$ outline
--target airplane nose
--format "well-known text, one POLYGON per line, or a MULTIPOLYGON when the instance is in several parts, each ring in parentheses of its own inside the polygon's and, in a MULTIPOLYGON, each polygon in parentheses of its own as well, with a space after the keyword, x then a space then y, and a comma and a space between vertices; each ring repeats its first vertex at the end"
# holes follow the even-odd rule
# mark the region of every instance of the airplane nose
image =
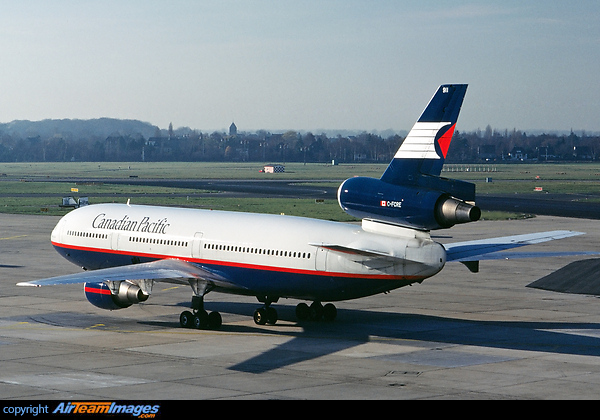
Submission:
POLYGON ((51 241, 54 242, 60 242, 62 238, 62 231, 65 224, 65 220, 69 215, 67 214, 61 218, 57 224, 54 228, 51 233, 51 241))

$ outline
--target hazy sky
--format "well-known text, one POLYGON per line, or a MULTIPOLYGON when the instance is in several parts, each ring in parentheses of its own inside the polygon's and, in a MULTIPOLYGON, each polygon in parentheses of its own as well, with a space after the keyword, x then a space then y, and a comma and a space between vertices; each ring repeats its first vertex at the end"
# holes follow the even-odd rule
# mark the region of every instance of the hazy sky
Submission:
POLYGON ((0 123, 20 119, 74 118, 85 119, 104 117, 138 119, 166 128, 171 121, 175 127, 187 126, 202 130, 225 129, 233 120, 240 130, 317 130, 322 129, 409 130, 440 83, 469 83, 458 130, 484 129, 488 124, 497 129, 600 130, 600 4, 599 0, 481 1, 319 0, 21 0, 0 0, 0 123))

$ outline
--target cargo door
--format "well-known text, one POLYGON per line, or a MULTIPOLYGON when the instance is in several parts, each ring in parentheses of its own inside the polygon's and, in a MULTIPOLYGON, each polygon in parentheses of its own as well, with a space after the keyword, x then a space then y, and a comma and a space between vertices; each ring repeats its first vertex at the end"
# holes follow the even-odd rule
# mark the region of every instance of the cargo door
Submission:
POLYGON ((315 255, 315 269, 318 271, 327 271, 327 258, 329 250, 321 247, 317 247, 315 255))
POLYGON ((109 236, 110 236, 111 250, 118 250, 119 248, 119 244, 120 234, 118 233, 110 233, 109 236))

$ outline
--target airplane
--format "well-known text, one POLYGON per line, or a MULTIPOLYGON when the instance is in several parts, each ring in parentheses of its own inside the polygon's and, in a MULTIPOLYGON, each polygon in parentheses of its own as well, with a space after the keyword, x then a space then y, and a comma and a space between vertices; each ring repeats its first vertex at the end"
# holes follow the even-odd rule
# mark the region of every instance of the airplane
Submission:
MULTIPOLYGON (((440 177, 467 88, 466 84, 448 84, 439 87, 380 178, 354 177, 343 182, 338 189, 338 203, 345 212, 360 219, 361 223, 345 223, 290 216, 139 205, 125 204, 95 204, 73 210, 61 218, 51 233, 51 242, 60 255, 85 270, 78 273, 19 283, 19 287, 83 283, 88 302, 102 309, 115 310, 148 301, 155 282, 190 285, 192 290, 191 308, 181 313, 179 319, 182 328, 217 329, 223 324, 220 312, 204 310, 204 296, 212 291, 256 297, 262 305, 253 312, 254 322, 259 325, 275 324, 278 319, 277 311, 271 305, 285 298, 302 300, 296 307, 297 320, 335 320, 337 313, 335 302, 379 294, 422 281, 439 273, 448 261, 458 261, 474 272, 478 272, 480 260, 507 258, 506 250, 523 246, 583 234, 571 231, 555 231, 470 241, 442 245, 432 239, 430 231, 479 220, 482 211, 475 205, 475 184, 440 177)), ((538 256, 522 253, 523 257, 538 256)))

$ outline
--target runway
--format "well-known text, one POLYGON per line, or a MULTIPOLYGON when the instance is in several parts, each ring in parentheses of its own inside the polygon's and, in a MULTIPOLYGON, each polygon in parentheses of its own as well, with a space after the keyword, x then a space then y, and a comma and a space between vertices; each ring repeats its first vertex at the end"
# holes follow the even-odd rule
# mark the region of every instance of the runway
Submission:
MULTIPOLYGON (((234 179, 229 180, 215 179, 149 179, 127 178, 121 179, 45 178, 37 182, 72 182, 77 183, 96 182, 108 184, 120 184, 195 189, 199 191, 193 196, 200 197, 204 196, 215 197, 216 192, 221 197, 262 197, 267 198, 286 197, 337 200, 338 186, 320 185, 337 182, 330 180, 312 180, 313 184, 301 179, 293 180, 256 180, 234 179)), ((600 218, 600 205, 595 194, 573 194, 524 193, 520 194, 478 194, 476 203, 484 211, 501 211, 561 217, 565 216, 595 220, 600 218)), ((112 193, 90 194, 90 202, 97 202, 98 198, 102 200, 107 197, 133 198, 137 196, 146 197, 154 196, 159 197, 190 196, 190 194, 157 193, 153 194, 141 193, 130 193, 121 195, 112 193)), ((57 195, 42 193, 4 194, 0 192, 0 197, 54 197, 57 195)), ((337 183, 342 183, 342 178, 337 183)))
MULTIPOLYGON (((297 323, 294 316, 295 300, 280 300, 276 306, 280 319, 275 326, 255 326, 251 314, 259 304, 254 298, 208 293, 205 308, 222 312, 224 326, 218 331, 183 330, 178 325, 179 312, 190 304, 191 288, 158 283, 147 303, 112 313, 95 308, 84 299, 83 286, 61 286, 41 288, 15 287, 17 282, 76 272, 78 268, 59 257, 48 240, 58 217, 0 215, 0 398, 5 399, 58 400, 285 399, 597 399, 600 395, 600 300, 591 296, 548 292, 524 286, 583 257, 570 257, 482 262, 479 274, 471 274, 462 264, 448 264, 440 274, 418 285, 363 299, 337 303, 338 317, 334 323, 297 323)), ((588 234, 526 248, 532 251, 600 251, 600 224, 591 220, 542 216, 527 220, 492 222, 482 221, 433 233, 441 243, 558 229, 579 230, 588 234)))

